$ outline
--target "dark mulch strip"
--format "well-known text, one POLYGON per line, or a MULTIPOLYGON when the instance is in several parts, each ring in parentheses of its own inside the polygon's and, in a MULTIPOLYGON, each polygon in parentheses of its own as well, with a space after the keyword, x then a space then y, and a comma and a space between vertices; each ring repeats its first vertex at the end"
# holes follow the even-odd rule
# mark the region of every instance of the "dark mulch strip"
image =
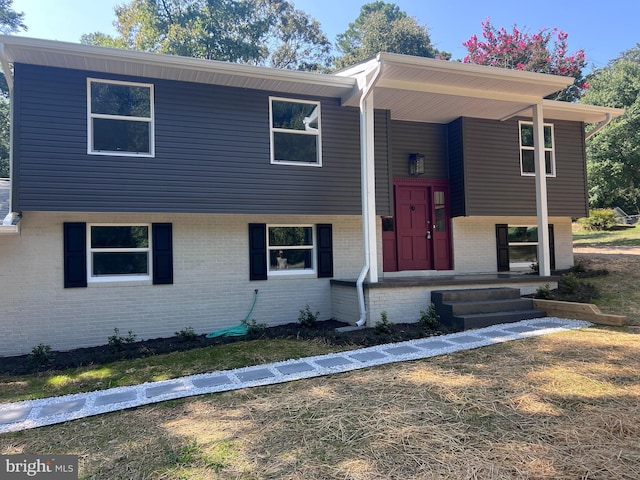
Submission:
POLYGON ((389 329, 389 333, 377 333, 375 329, 369 328, 348 332, 337 332, 336 328, 349 325, 345 323, 333 320, 318 321, 313 328, 306 328, 297 323, 292 323, 271 327, 240 337, 227 337, 207 338, 203 334, 190 339, 175 337, 152 339, 121 344, 118 349, 108 345, 70 350, 62 352, 56 351, 49 353, 50 361, 45 365, 40 365, 33 361, 32 356, 26 355, 0 358, 0 375, 23 375, 45 370, 61 370, 83 366, 106 364, 120 360, 140 358, 210 346, 259 339, 297 339, 308 340, 317 339, 329 345, 342 345, 371 346, 443 334, 446 330, 428 330, 416 323, 406 324, 394 324, 389 329))

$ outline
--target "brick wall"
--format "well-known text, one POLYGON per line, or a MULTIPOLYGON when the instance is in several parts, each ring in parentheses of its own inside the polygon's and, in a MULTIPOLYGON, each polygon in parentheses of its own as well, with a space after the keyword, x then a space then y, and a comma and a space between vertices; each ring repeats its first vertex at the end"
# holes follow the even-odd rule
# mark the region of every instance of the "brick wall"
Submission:
MULTIPOLYGON (((537 217, 457 217, 452 220, 453 232, 454 271, 461 273, 480 273, 495 272, 497 267, 495 224, 526 225, 537 225, 537 217)), ((554 225, 556 269, 570 268, 573 264, 572 236, 571 227, 571 219, 563 217, 551 217, 548 222, 554 225)))
POLYGON ((0 324, 3 334, 0 338, 0 356, 27 353, 39 343, 49 344, 54 349, 65 349, 106 343, 114 328, 119 328, 121 336, 130 330, 140 339, 171 336, 176 332, 190 326, 199 334, 239 324, 249 311, 254 297, 254 290, 258 288, 258 300, 250 318, 269 325, 297 321, 298 313, 308 303, 313 311, 320 311, 320 319, 332 318, 329 279, 319 279, 314 275, 272 277, 265 281, 249 281, 248 250, 248 224, 253 222, 297 224, 333 223, 334 275, 338 278, 356 278, 362 265, 361 226, 359 217, 215 215, 167 214, 106 214, 26 212, 21 224, 21 235, 0 235, 0 324), (124 282, 92 283, 86 288, 63 289, 63 222, 133 223, 171 222, 173 226, 174 260, 174 285, 153 285, 149 282, 124 282))

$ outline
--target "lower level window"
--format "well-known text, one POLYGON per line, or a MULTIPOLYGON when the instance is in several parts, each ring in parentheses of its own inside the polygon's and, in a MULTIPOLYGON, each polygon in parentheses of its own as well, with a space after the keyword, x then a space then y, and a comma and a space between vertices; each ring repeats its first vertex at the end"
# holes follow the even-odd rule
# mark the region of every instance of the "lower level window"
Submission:
POLYGON ((269 275, 276 274, 296 273, 300 272, 307 273, 311 273, 315 272, 314 260, 314 239, 313 226, 268 226, 268 236, 269 275))
POLYGON ((538 230, 536 226, 510 226, 508 228, 509 254, 509 262, 511 268, 528 267, 537 262, 538 238, 538 230))
POLYGON ((88 225, 88 233, 87 238, 88 244, 88 276, 90 281, 137 280, 145 280, 150 278, 150 225, 94 225, 88 225))

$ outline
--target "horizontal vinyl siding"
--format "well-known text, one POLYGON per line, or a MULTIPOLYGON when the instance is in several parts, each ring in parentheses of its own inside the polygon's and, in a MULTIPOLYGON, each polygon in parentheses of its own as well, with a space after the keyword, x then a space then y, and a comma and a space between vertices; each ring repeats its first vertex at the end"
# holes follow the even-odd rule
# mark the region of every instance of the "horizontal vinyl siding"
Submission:
POLYGON ((104 75, 88 72, 16 64, 16 80, 18 84, 16 137, 19 167, 18 210, 157 212, 360 214, 359 133, 358 109, 340 107, 338 99, 322 99, 321 107, 323 167, 271 165, 269 139, 269 92, 169 81, 104 75), (155 91, 155 158, 87 155, 86 77, 106 78, 153 83, 155 91))
MULTIPOLYGON (((464 161, 465 165, 466 215, 536 215, 535 178, 530 176, 524 176, 520 174, 518 120, 514 119, 505 122, 465 118, 463 122, 464 161)), ((547 177, 549 215, 581 217, 586 213, 586 178, 582 128, 582 123, 576 122, 544 120, 554 125, 556 156, 556 177, 547 177)))
POLYGON ((425 155, 425 171, 424 178, 448 178, 447 155, 447 138, 446 125, 403 121, 391 121, 392 163, 393 178, 409 177, 409 169, 408 162, 410 153, 419 153, 425 155))

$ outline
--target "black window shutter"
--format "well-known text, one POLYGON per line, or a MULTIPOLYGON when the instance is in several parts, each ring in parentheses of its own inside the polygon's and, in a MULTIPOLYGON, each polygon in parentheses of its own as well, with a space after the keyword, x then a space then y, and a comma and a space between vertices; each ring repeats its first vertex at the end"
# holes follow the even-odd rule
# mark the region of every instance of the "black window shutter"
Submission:
POLYGON ((333 277, 333 264, 332 241, 332 224, 316 224, 317 244, 317 259, 318 269, 317 274, 318 278, 328 278, 333 277))
POLYGON ((251 223, 249 226, 249 252, 250 280, 267 280, 267 256, 266 233, 266 224, 261 224, 251 223))
POLYGON ((510 269, 509 253, 508 230, 508 224, 496 224, 496 234, 497 256, 497 271, 509 271, 510 269))
POLYGON ((63 226, 64 232, 64 288, 72 288, 87 287, 86 240, 86 223, 78 222, 65 222, 63 226))
POLYGON ((554 230, 554 226, 551 224, 549 224, 549 248, 550 262, 550 266, 551 270, 556 270, 555 253, 554 230))
POLYGON ((173 284, 173 259, 172 236, 172 223, 152 223, 152 234, 153 280, 153 284, 173 284))

